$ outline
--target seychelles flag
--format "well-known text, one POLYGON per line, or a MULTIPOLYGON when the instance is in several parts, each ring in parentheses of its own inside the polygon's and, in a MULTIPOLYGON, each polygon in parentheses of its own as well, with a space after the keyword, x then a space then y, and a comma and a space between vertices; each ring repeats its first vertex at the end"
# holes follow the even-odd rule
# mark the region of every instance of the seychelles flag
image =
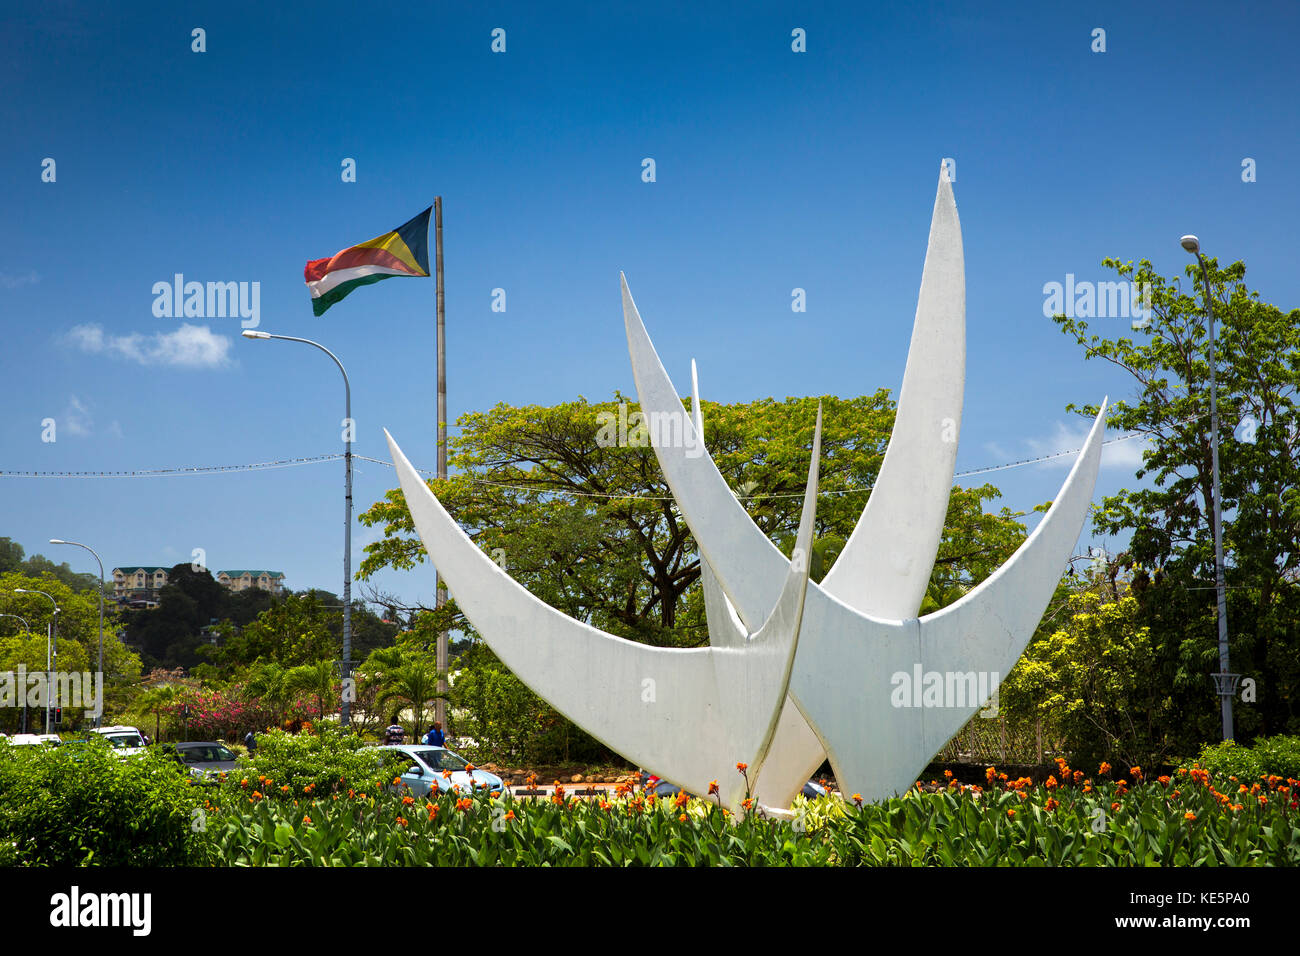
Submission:
POLYGON ((308 261, 304 270, 305 281, 311 293, 314 315, 319 316, 358 287, 396 276, 429 277, 428 230, 431 206, 397 229, 376 238, 343 250, 330 258, 308 261))

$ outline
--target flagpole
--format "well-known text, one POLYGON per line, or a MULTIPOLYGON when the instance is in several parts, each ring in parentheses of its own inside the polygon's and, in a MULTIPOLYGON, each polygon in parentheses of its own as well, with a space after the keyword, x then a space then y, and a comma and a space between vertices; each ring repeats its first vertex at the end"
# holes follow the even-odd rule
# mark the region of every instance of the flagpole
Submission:
MULTIPOLYGON (((437 349, 437 476, 441 481, 447 479, 446 460, 446 425, 445 326, 442 223, 442 196, 436 196, 434 204, 436 263, 436 327, 437 349)), ((448 632, 443 630, 438 633, 436 653, 436 667, 439 675, 437 686, 438 696, 435 701, 435 719, 446 729, 446 701, 443 696, 447 691, 445 676, 448 665, 448 632)), ((440 575, 436 573, 436 608, 442 608, 446 602, 446 591, 440 575)))

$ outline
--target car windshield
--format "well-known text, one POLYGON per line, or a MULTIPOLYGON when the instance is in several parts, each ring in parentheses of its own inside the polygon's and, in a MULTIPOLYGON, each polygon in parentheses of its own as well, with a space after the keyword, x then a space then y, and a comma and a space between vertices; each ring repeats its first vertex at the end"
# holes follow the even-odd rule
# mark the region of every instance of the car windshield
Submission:
POLYGON ((109 744, 116 749, 139 748, 144 746, 143 739, 137 734, 108 735, 107 737, 109 744))
POLYGON ((467 765, 466 761, 450 751, 430 748, 415 751, 415 755, 419 761, 434 770, 463 771, 467 765))
POLYGON ((223 746, 216 744, 180 748, 181 756, 186 763, 200 763, 233 761, 237 758, 232 752, 223 746))

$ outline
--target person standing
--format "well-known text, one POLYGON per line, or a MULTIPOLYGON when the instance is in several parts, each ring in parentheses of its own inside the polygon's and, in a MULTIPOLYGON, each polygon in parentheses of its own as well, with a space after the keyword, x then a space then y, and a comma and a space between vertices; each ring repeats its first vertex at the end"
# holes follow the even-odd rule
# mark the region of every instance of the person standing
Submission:
POLYGON ((426 745, 434 747, 445 748, 445 736, 441 728, 441 722, 435 721, 423 740, 426 745))
POLYGON ((399 724, 399 715, 395 712, 391 717, 390 725, 385 729, 384 734, 383 741, 385 745, 399 745, 404 743, 405 732, 403 727, 399 724))
POLYGON ((248 755, 250 758, 255 755, 256 743, 256 737, 254 731, 250 729, 245 736, 243 741, 246 747, 248 755))

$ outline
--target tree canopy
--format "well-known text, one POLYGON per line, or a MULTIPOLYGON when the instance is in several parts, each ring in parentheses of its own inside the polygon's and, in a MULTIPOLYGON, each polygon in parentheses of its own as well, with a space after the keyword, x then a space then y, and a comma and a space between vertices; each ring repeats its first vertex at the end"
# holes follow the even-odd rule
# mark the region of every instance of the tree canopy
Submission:
MULTIPOLYGON (((1157 675, 1170 698, 1161 730, 1187 747, 1218 736, 1218 707, 1209 674, 1218 670, 1213 533, 1210 391, 1211 344, 1199 268, 1189 263, 1182 278, 1165 279, 1145 259, 1136 264, 1107 258, 1105 266, 1151 289, 1151 319, 1132 335, 1102 336, 1081 319, 1058 316, 1054 320, 1092 359, 1099 358, 1127 371, 1137 385, 1134 396, 1111 407, 1108 425, 1145 436, 1150 443, 1135 477, 1152 479, 1148 485, 1106 497, 1095 515, 1095 527, 1107 535, 1132 535, 1117 564, 1130 576, 1134 601, 1126 628, 1149 627, 1147 673, 1157 675)), ((1257 700, 1239 700, 1235 709, 1238 737, 1300 731, 1300 417, 1300 310, 1282 311, 1245 287, 1241 261, 1220 270, 1215 259, 1206 259, 1218 339, 1213 349, 1218 392, 1220 464, 1231 667, 1256 684, 1257 700)), ((1068 406, 1088 417, 1097 414, 1096 406, 1068 406)))

